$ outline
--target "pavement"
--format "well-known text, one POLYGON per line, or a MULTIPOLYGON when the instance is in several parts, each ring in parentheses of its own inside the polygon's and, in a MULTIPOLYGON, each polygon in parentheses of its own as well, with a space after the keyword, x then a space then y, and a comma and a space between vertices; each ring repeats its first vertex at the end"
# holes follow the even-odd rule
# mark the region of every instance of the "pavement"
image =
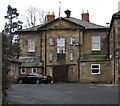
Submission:
POLYGON ((120 85, 116 84, 115 85, 113 84, 96 84, 96 86, 105 87, 118 87, 120 85))

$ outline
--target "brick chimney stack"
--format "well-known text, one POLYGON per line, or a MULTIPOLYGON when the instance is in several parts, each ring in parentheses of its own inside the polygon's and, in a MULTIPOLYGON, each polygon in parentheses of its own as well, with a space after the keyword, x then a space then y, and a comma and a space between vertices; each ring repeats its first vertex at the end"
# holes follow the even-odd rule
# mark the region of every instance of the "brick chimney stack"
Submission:
POLYGON ((83 9, 81 16, 82 16, 82 20, 84 20, 89 22, 89 13, 87 9, 87 14, 86 12, 85 14, 83 9))
POLYGON ((47 22, 50 22, 54 20, 55 18, 54 12, 53 11, 51 15, 50 12, 48 12, 47 17, 47 22))

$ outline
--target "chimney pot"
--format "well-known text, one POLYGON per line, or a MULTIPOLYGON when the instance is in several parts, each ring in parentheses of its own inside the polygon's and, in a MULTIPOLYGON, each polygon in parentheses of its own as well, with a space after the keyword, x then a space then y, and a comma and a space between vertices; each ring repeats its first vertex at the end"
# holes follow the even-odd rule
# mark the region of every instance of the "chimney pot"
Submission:
POLYGON ((71 12, 71 11, 67 9, 65 12, 67 18, 70 18, 71 12))
POLYGON ((88 13, 89 13, 88 9, 87 12, 88 13))
POLYGON ((84 10, 82 10, 82 13, 84 13, 84 10))
POLYGON ((50 15, 50 12, 48 12, 48 15, 50 15))
POLYGON ((54 15, 54 12, 52 12, 52 15, 54 15))

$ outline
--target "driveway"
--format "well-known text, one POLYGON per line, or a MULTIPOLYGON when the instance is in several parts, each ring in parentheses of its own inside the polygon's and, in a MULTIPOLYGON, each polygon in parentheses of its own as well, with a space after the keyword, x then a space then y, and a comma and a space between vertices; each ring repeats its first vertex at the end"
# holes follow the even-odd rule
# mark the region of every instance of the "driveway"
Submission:
POLYGON ((108 86, 97 86, 90 84, 83 84, 69 83, 67 84, 31 84, 17 84, 11 85, 11 86, 8 90, 8 100, 9 100, 15 104, 118 104, 118 87, 108 86))

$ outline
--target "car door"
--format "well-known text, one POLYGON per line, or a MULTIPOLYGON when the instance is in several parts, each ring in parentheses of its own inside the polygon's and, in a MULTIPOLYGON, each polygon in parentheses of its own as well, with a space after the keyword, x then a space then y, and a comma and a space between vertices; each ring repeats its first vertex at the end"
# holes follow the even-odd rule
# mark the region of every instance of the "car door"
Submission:
POLYGON ((36 79, 34 77, 36 76, 33 75, 28 75, 26 79, 27 83, 34 83, 34 79, 36 79))
POLYGON ((22 79, 24 83, 28 83, 28 80, 29 76, 28 78, 29 75, 26 76, 22 78, 22 79))

